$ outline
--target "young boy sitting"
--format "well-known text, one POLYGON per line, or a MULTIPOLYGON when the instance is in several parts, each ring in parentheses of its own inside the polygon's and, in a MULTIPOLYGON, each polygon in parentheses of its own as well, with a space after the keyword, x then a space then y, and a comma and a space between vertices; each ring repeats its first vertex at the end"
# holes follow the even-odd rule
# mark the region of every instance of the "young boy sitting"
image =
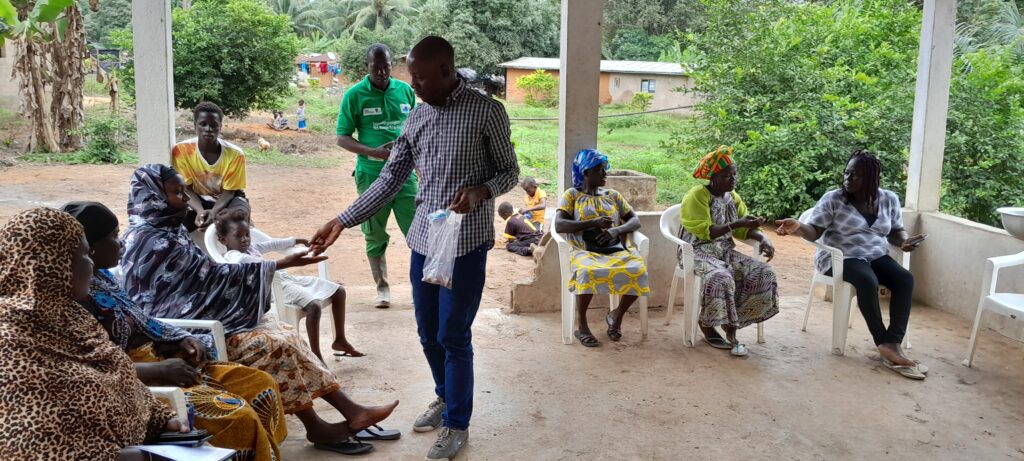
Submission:
POLYGON ((546 193, 538 187, 536 180, 531 177, 527 177, 522 181, 521 186, 527 195, 526 202, 526 206, 520 210, 524 217, 535 225, 538 230, 543 230, 543 226, 545 221, 544 216, 546 205, 546 193))
POLYGON ((516 213, 512 205, 508 202, 502 202, 498 208, 498 213, 501 218, 505 220, 505 227, 503 235, 506 240, 506 249, 522 256, 531 256, 536 246, 540 241, 543 235, 543 231, 538 229, 531 222, 526 220, 522 215, 516 213))
POLYGON ((201 102, 194 108, 194 123, 197 137, 175 144, 171 154, 171 166, 183 176, 186 185, 185 190, 188 199, 189 209, 184 223, 189 232, 196 230, 205 230, 221 210, 232 209, 243 210, 247 217, 252 211, 244 192, 246 185, 245 156, 241 148, 220 138, 224 112, 218 106, 210 102, 201 102))
MULTIPOLYGON (((306 314, 306 326, 310 346, 315 355, 323 360, 319 346, 319 326, 323 303, 330 301, 334 322, 335 338, 332 348, 337 356, 359 357, 364 355, 353 347, 346 339, 344 330, 346 294, 344 288, 337 284, 317 277, 292 275, 282 270, 277 272, 282 284, 284 303, 301 307, 306 314)), ((239 210, 225 210, 216 217, 216 230, 219 242, 228 249, 224 256, 229 263, 261 262, 263 253, 274 251, 282 251, 297 245, 308 245, 308 241, 294 238, 278 239, 255 243, 251 241, 249 222, 246 215, 239 210)))

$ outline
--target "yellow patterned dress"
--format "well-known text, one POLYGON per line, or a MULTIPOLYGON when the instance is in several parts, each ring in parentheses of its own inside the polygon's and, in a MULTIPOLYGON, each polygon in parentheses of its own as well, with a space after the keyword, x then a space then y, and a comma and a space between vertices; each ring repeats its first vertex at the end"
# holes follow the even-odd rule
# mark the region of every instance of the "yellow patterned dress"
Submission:
MULTIPOLYGON (((647 270, 644 262, 637 249, 630 247, 625 250, 610 254, 603 254, 587 251, 581 233, 567 234, 567 239, 571 247, 570 254, 570 264, 572 275, 568 288, 575 294, 605 294, 643 296, 650 294, 647 270)), ((567 214, 574 220, 587 221, 609 216, 614 220, 614 226, 622 225, 623 217, 633 212, 631 207, 617 191, 606 189, 598 189, 597 195, 590 195, 571 187, 561 197, 559 209, 567 214)))

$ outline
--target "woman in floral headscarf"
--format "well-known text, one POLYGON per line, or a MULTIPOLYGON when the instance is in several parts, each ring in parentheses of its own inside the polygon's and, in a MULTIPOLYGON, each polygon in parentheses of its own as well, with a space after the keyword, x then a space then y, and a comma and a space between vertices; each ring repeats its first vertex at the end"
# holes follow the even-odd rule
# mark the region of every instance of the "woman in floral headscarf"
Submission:
POLYGON ((0 460, 77 459, 103 460, 132 459, 126 447, 139 444, 163 431, 182 429, 173 412, 157 400, 137 377, 128 357, 109 340, 103 328, 76 300, 87 300, 93 267, 82 226, 68 214, 54 209, 39 208, 21 212, 0 228, 0 377, 0 460))
POLYGON ((576 312, 578 328, 573 334, 584 346, 595 347, 600 344, 589 328, 586 313, 594 294, 606 294, 621 295, 619 305, 606 316, 607 334, 612 341, 621 340, 621 323, 624 315, 639 296, 646 296, 650 292, 646 267, 636 248, 626 248, 625 236, 641 228, 639 220, 626 200, 616 191, 604 188, 609 164, 606 156, 595 150, 580 150, 573 163, 573 188, 567 190, 561 198, 554 226, 555 232, 566 234, 570 245, 570 267, 572 278, 568 287, 576 296, 576 312))
POLYGON ((704 281, 699 327, 709 345, 715 348, 729 350, 736 356, 747 356, 746 346, 737 342, 736 331, 751 324, 765 321, 778 313, 778 287, 775 275, 769 265, 737 251, 733 238, 757 240, 761 245, 761 251, 770 260, 774 254, 774 246, 759 230, 765 219, 749 215, 746 205, 735 190, 738 174, 730 147, 723 146, 701 158, 693 174, 694 178, 710 181, 707 185, 694 186, 682 199, 680 238, 694 245, 694 270, 704 281), (714 327, 722 327, 726 335, 724 339, 714 327))

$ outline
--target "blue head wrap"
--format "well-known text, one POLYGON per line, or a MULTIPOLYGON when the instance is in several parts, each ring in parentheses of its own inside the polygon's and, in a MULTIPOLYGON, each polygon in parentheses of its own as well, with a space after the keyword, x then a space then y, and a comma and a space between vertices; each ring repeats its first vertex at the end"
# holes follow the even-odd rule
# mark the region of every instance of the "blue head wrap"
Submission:
POLYGON ((574 160, 572 168, 573 187, 580 190, 583 186, 584 176, 585 171, 604 163, 606 171, 609 167, 607 156, 594 149, 584 149, 577 154, 574 160))

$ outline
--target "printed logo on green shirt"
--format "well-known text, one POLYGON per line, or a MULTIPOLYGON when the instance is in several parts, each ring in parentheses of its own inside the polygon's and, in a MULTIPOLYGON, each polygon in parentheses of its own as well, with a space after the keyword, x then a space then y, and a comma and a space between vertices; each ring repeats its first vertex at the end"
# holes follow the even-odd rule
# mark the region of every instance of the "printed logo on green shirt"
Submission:
POLYGON ((363 116, 382 115, 382 108, 378 107, 371 107, 369 108, 364 108, 363 111, 363 116))
POLYGON ((408 104, 404 104, 404 103, 400 105, 401 112, 404 114, 409 114, 411 110, 411 106, 408 104))
POLYGON ((392 121, 382 121, 373 123, 373 129, 377 130, 392 131, 401 130, 401 129, 405 121, 394 120, 392 121))

